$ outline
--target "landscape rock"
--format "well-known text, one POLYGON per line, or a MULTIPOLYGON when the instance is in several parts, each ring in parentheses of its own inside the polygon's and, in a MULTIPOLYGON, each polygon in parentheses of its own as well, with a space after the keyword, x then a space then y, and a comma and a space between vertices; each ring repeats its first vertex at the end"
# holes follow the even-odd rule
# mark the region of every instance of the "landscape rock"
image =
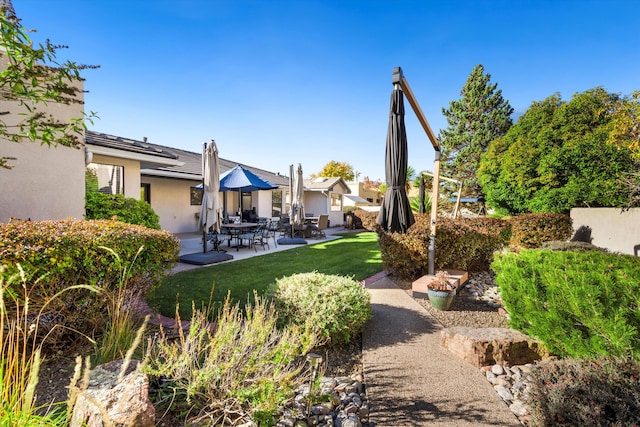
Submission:
POLYGON ((137 368, 137 361, 132 361, 121 381, 118 380, 123 361, 119 360, 98 366, 91 371, 89 377, 89 383, 86 389, 81 391, 74 406, 71 427, 102 427, 108 425, 119 427, 129 426, 144 427, 153 427, 155 423, 155 409, 149 398, 148 391, 148 377, 137 368), (105 414, 109 420, 103 419, 105 414))
POLYGON ((508 328, 483 328, 452 327, 441 330, 441 345, 448 350, 472 365, 479 368, 483 366, 500 364, 505 366, 522 365, 549 357, 549 353, 541 343, 515 330, 508 328))

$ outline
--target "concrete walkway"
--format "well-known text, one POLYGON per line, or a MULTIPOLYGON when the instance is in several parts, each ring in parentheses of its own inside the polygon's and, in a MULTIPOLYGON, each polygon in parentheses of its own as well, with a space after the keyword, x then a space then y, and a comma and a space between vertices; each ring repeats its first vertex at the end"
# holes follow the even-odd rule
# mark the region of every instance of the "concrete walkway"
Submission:
POLYGON ((395 426, 522 426, 480 371, 440 346, 440 333, 442 326, 421 305, 384 275, 381 274, 365 282, 372 299, 373 317, 367 325, 363 337, 363 364, 368 397, 372 406, 370 420, 375 427, 395 426))

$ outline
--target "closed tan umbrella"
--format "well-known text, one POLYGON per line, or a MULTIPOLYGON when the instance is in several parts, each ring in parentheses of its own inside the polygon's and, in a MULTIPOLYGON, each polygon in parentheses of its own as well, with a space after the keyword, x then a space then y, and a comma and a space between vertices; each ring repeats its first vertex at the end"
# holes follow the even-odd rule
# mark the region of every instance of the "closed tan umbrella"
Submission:
POLYGON ((199 222, 199 227, 203 234, 203 253, 207 251, 207 234, 211 228, 217 232, 220 231, 222 204, 219 197, 220 187, 220 179, 218 153, 217 147, 214 140, 210 144, 204 143, 203 146, 202 167, 203 173, 203 191, 202 204, 199 222))

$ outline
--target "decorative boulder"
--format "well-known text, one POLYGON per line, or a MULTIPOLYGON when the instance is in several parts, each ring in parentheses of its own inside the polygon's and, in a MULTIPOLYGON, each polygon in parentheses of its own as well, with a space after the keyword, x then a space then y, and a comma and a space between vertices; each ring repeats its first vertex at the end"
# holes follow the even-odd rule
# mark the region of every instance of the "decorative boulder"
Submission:
POLYGON ((498 364, 506 366, 522 365, 550 357, 549 353, 541 343, 516 330, 505 328, 480 328, 452 327, 441 330, 441 345, 467 362, 477 367, 498 364))
POLYGON ((119 427, 129 426, 146 427, 153 427, 155 423, 155 409, 148 396, 148 377, 137 368, 138 362, 132 360, 121 381, 117 381, 124 360, 118 360, 96 367, 90 372, 88 387, 84 390, 80 391, 74 407, 71 423, 71 427, 102 427, 108 425, 113 425, 119 427), (103 417, 109 417, 106 423, 103 417))

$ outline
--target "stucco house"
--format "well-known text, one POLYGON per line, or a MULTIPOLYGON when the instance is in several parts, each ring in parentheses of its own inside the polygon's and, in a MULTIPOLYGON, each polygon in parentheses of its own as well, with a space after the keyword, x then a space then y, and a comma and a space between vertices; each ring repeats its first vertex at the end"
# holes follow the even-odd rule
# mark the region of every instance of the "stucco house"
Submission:
POLYGON ((353 181, 347 181, 346 183, 350 190, 350 194, 344 195, 344 203, 345 207, 361 207, 359 208, 380 206, 382 201, 382 194, 377 190, 365 188, 365 182, 353 181))
MULTIPOLYGON (((120 137, 87 130, 85 141, 87 151, 92 159, 87 168, 93 172, 99 181, 98 187, 103 191, 123 194, 127 197, 146 200, 159 216, 162 229, 175 233, 198 232, 198 217, 201 205, 201 189, 197 187, 202 181, 202 154, 150 143, 146 139, 138 140, 120 137)), ((250 210, 255 209, 258 216, 269 217, 280 216, 285 206, 284 202, 289 183, 289 177, 243 164, 243 166, 279 188, 275 190, 247 192, 230 191, 220 194, 224 202, 224 210, 229 215, 235 215, 239 209, 250 210)), ((220 158, 220 172, 223 173, 240 163, 220 158)))
MULTIPOLYGON (((7 222, 12 218, 27 220, 64 219, 68 217, 82 218, 85 208, 85 187, 84 183, 85 169, 85 152, 81 149, 62 146, 53 148, 41 146, 40 142, 13 142, 0 138, 0 156, 15 159, 9 161, 12 169, 0 168, 0 222, 7 222)), ((74 117, 82 117, 83 103, 83 82, 79 81, 69 83, 78 86, 77 103, 46 103, 30 104, 31 109, 50 115, 56 120, 63 123, 74 117)), ((6 93, 4 87, 0 97, 0 119, 7 129, 15 128, 26 119, 27 110, 11 94, 6 93)), ((0 69, 5 69, 8 60, 6 55, 0 54, 0 69)))
POLYGON ((343 213, 344 203, 344 194, 350 194, 350 189, 344 180, 339 177, 320 177, 312 179, 304 180, 303 184, 304 188, 304 193, 303 200, 305 212, 317 216, 321 214, 328 214, 330 226, 341 225, 344 221, 343 213))

